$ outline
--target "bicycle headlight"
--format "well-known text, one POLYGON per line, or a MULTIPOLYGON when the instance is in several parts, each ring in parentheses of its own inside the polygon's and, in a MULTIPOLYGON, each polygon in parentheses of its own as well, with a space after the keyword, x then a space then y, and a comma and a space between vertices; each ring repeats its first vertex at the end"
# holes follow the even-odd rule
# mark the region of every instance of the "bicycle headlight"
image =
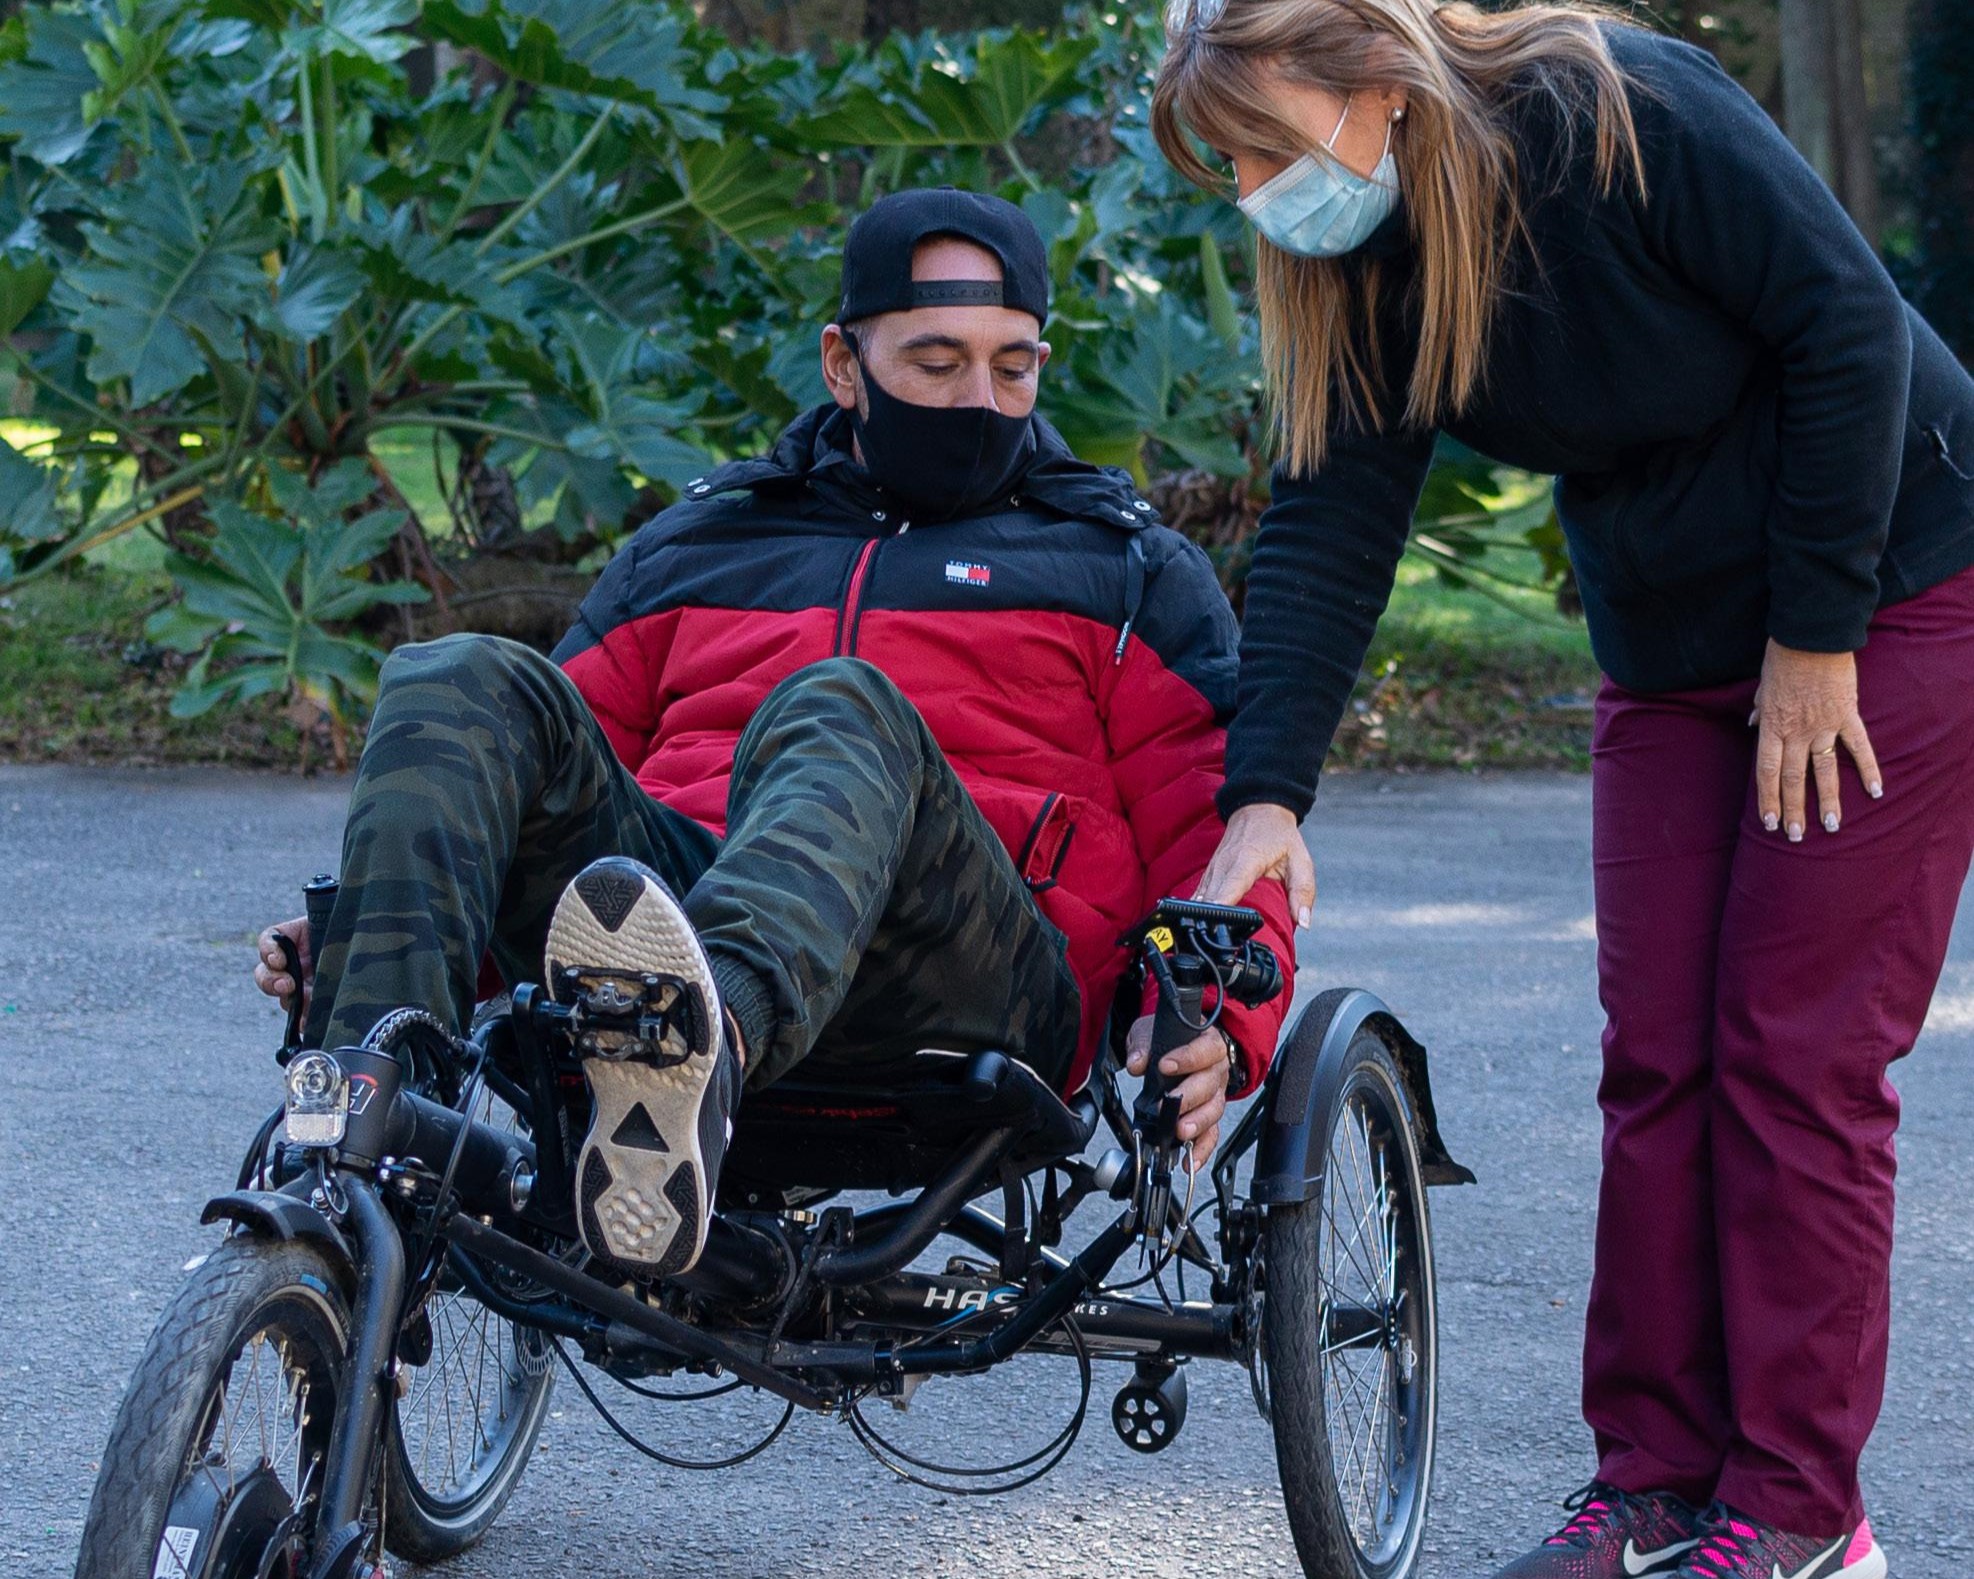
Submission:
POLYGON ((291 1059, 286 1072, 285 1130, 289 1143, 307 1147, 334 1147, 343 1141, 350 1108, 350 1087, 345 1073, 337 1059, 321 1051, 306 1051, 291 1059))

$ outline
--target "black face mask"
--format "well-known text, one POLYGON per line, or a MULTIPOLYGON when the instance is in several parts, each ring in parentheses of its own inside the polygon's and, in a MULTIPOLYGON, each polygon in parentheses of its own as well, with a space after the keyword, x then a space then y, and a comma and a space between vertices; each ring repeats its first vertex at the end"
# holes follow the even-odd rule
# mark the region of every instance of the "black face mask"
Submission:
POLYGON ((1007 496, 1026 469, 1033 443, 1030 418, 1012 418, 986 407, 932 407, 904 401, 885 391, 859 356, 869 409, 867 416, 852 408, 851 419, 865 465, 880 486, 925 520, 944 520, 972 512, 998 497, 1007 496))

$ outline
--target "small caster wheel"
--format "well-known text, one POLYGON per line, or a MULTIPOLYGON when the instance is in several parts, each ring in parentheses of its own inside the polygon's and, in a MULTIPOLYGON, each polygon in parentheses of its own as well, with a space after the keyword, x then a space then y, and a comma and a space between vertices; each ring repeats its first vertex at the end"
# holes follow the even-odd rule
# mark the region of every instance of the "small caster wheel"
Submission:
POLYGON ((1121 1440, 1135 1451, 1147 1454, 1160 1452, 1175 1440, 1186 1419, 1187 1387, 1185 1372, 1177 1366, 1140 1363, 1131 1379, 1114 1398, 1111 1414, 1112 1424, 1121 1440))

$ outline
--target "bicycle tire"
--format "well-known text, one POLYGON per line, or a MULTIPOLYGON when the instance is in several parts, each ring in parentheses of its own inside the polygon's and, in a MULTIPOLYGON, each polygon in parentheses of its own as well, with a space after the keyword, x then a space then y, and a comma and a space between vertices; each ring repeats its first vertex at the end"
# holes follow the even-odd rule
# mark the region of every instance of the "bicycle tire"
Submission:
POLYGON ((1271 1207, 1265 1228, 1262 1345, 1278 1465, 1292 1535, 1306 1579, 1406 1579, 1416 1566, 1424 1534, 1433 1473, 1437 1418, 1437 1320, 1430 1219, 1411 1100, 1402 1072, 1382 1039, 1368 1026, 1355 1033, 1325 1121, 1326 1153, 1320 1189, 1308 1201, 1271 1207))
MULTIPOLYGON (((350 1333, 348 1297, 330 1260, 313 1245, 233 1235, 191 1271, 155 1327, 121 1400, 92 1494, 76 1564, 76 1579, 115 1579, 196 1571, 208 1558, 198 1543, 231 1530, 232 1556, 211 1571, 210 1579, 254 1579, 276 1534, 269 1520, 317 1493, 350 1333), (277 1388, 297 1377, 292 1446, 269 1435, 270 1428, 284 1429, 282 1414, 269 1415, 263 1373, 272 1368, 277 1388), (227 1518, 193 1525, 171 1523, 192 1502, 217 1496, 227 1518), (252 1385, 256 1439, 250 1440, 243 1415, 236 1444, 234 1406, 243 1407, 252 1385), (262 1363, 270 1334, 277 1347, 271 1368, 262 1363), (251 1353, 249 1375, 239 1369, 251 1353)), ((305 1512, 282 1539, 301 1540, 307 1520, 305 1512)), ((278 1557, 267 1571, 285 1571, 278 1557)))

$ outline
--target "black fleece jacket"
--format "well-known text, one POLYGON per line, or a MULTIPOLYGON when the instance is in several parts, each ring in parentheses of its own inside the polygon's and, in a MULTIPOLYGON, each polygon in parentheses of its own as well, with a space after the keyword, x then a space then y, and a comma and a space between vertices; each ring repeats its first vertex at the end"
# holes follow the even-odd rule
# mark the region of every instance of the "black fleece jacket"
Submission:
MULTIPOLYGON (((1641 136, 1646 188, 1598 192, 1589 130, 1547 94, 1530 93, 1511 104, 1533 247, 1522 248, 1492 331, 1483 390, 1447 431, 1487 457, 1558 476, 1556 496, 1597 660, 1618 684, 1648 693, 1706 687, 1756 675, 1768 640, 1811 651, 1857 651, 1876 608, 1910 597, 1974 563, 1974 382, 1910 307, 1829 191, 1752 99, 1704 51, 1640 29, 1609 29, 1641 136)), ((1389 416, 1381 433, 1340 425, 1315 475, 1275 474, 1273 503, 1261 520, 1247 597, 1238 718, 1230 735, 1222 812, 1265 800, 1304 813, 1390 587, 1437 438, 1389 416)), ((1393 390, 1403 390, 1418 322, 1403 300, 1412 257, 1402 210, 1366 246, 1397 278, 1383 330, 1393 390)))

